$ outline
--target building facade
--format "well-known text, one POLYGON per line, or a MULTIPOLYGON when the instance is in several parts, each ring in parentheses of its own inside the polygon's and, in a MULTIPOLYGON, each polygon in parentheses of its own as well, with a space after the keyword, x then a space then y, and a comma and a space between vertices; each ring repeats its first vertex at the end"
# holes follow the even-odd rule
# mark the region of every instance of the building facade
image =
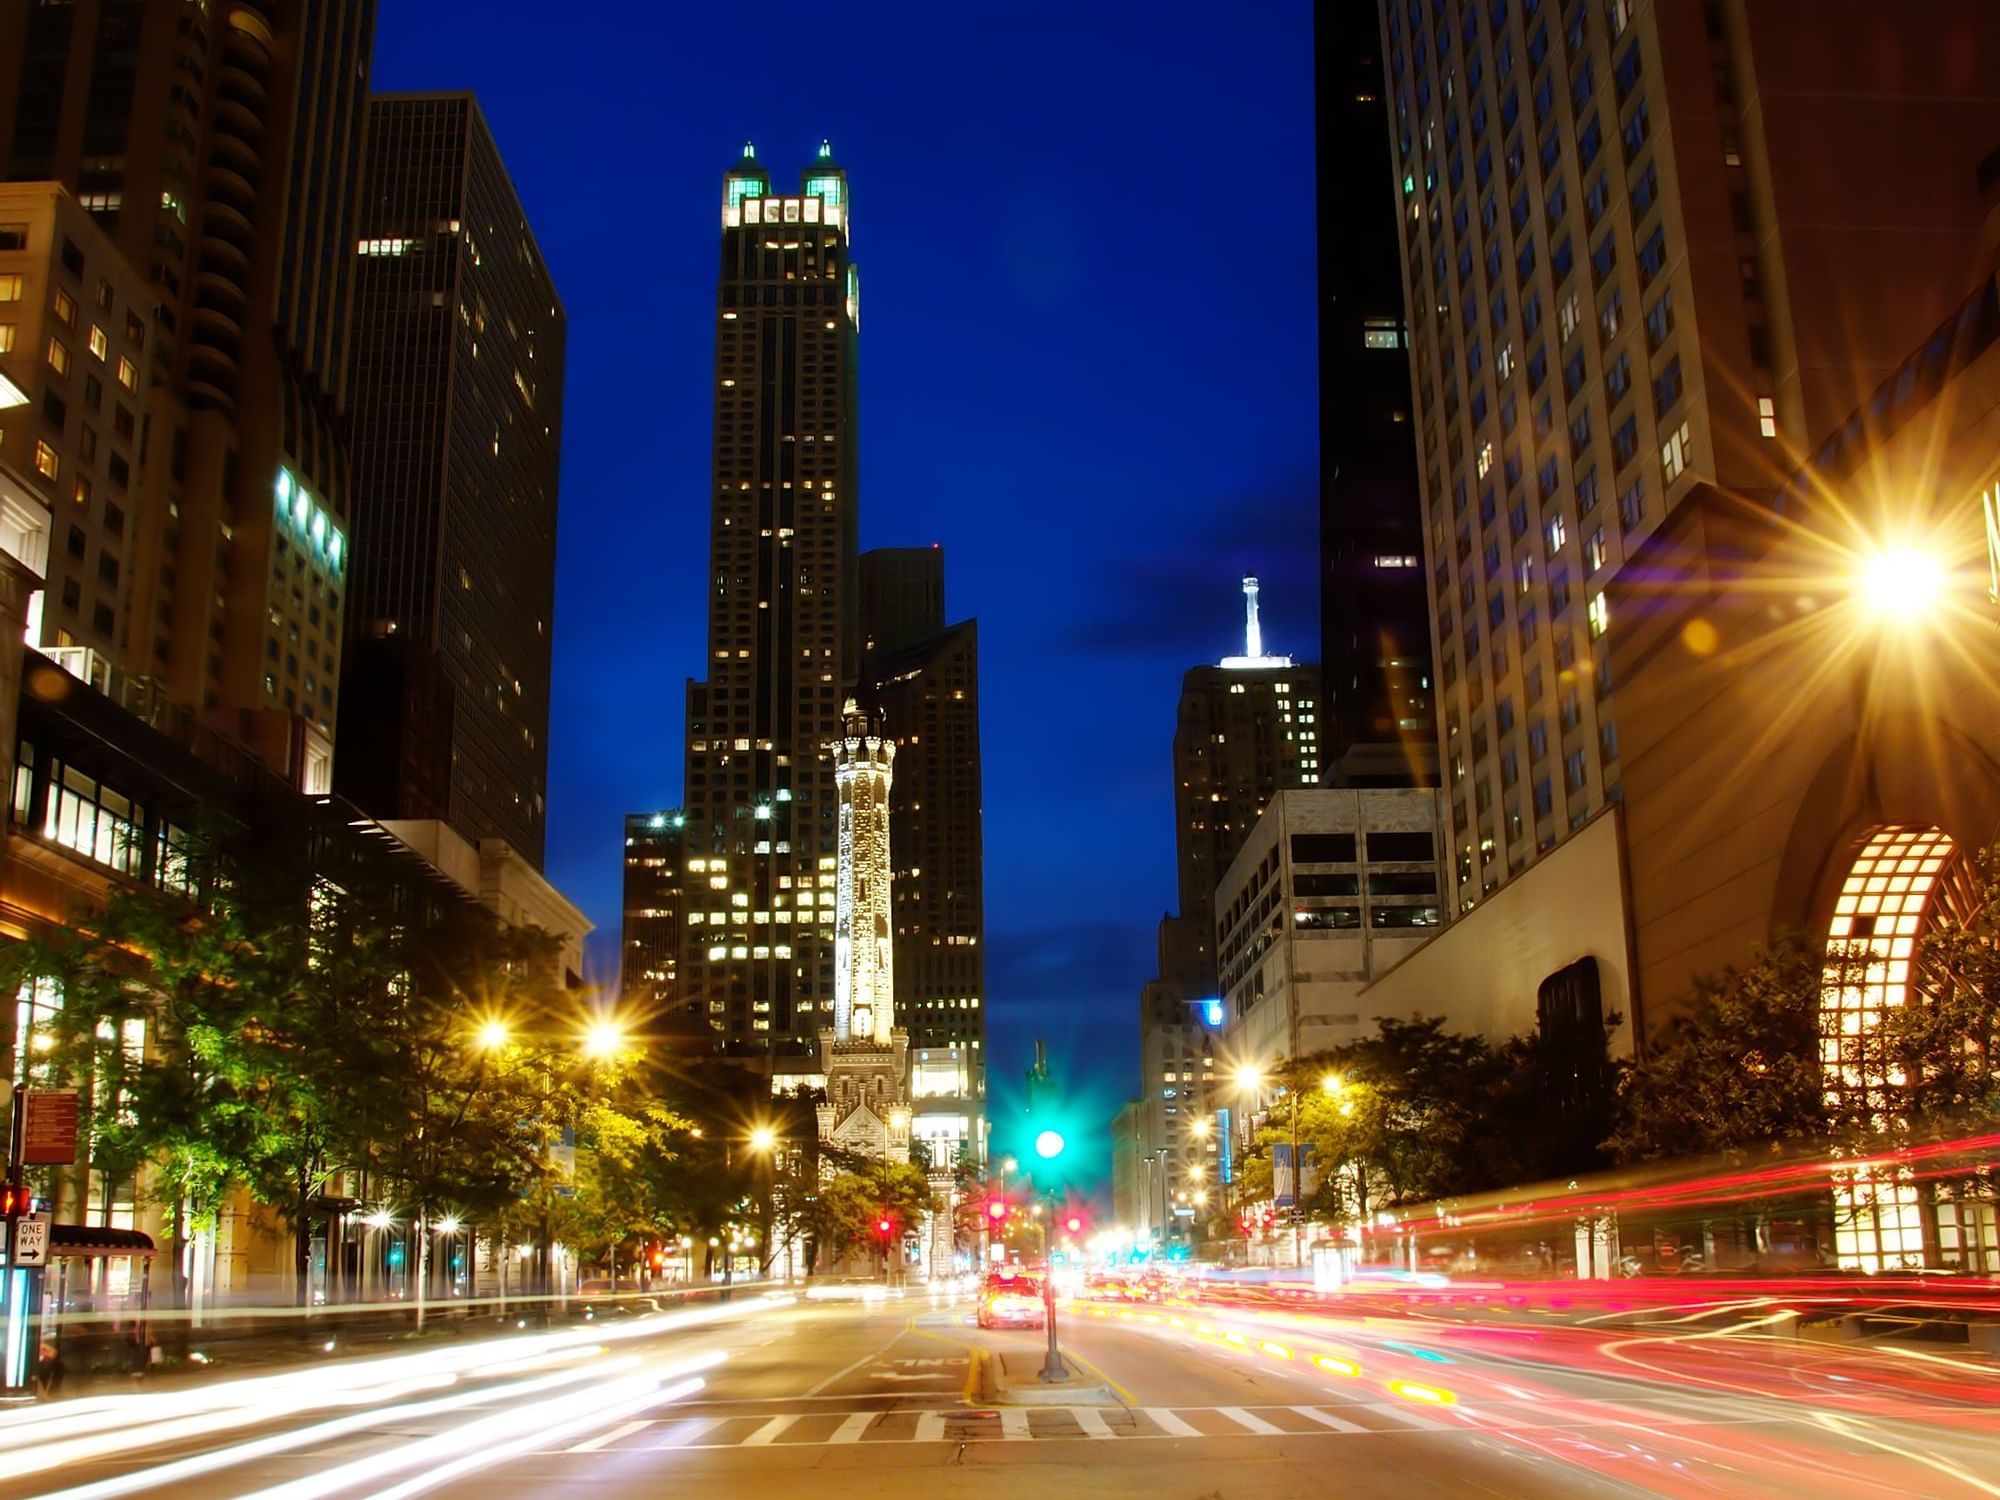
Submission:
POLYGON ((625 821, 620 974, 620 1010, 629 1018, 645 1018, 679 1011, 680 998, 677 977, 679 936, 687 908, 684 839, 685 819, 677 808, 627 816, 625 821))
POLYGON ((131 612, 146 539, 144 496, 137 488, 139 419, 151 400, 151 287, 65 187, 44 183, 0 183, 0 372, 9 388, 0 398, 0 461, 62 512, 63 523, 46 560, 47 584, 31 598, 25 628, 31 644, 62 662, 77 677, 108 689, 112 674, 149 668, 150 631, 140 632, 142 649, 134 662, 131 612))
POLYGON ((1620 793, 1624 763, 1616 717, 1606 581, 1698 484, 1769 490, 1949 311, 1976 260, 1980 215, 1974 168, 1990 144, 2000 16, 1973 0, 1896 11, 1854 0, 1815 7, 1808 25, 1794 7, 1723 0, 1701 5, 1382 2, 1383 78, 1408 330, 1454 909, 1467 910, 1554 849, 1620 793))
POLYGON ((846 175, 824 146, 794 194, 774 194, 769 175, 750 152, 723 178, 720 273, 716 305, 715 431, 711 490, 709 650, 707 679, 688 684, 685 814, 689 869, 707 895, 703 910, 690 912, 679 977, 727 1046, 803 1052, 833 1019, 835 888, 839 831, 833 767, 822 748, 842 736, 842 702, 857 673, 855 383, 860 284, 847 252, 851 203, 846 175))
POLYGON ((1323 789, 1282 791, 1267 806, 1217 887, 1213 909, 1225 1021, 1219 1041, 1224 1073, 1247 1066, 1258 1070, 1361 1039, 1372 1030, 1376 1017, 1359 1000, 1364 986, 1411 954, 1444 924, 1434 792, 1429 789, 1323 789))
POLYGON ((380 818, 444 818, 469 840, 502 839, 539 867, 544 850, 551 649, 566 321, 553 284, 483 115, 469 94, 377 96, 370 101, 365 189, 355 249, 354 489, 357 535, 349 616, 349 681, 358 696, 341 726, 339 783, 343 792, 380 818))
POLYGON ((96 602, 83 601, 74 635, 110 658, 100 677, 120 700, 185 741, 195 721, 247 744, 295 785, 325 791, 338 682, 350 509, 344 406, 351 269, 374 0, 278 1, 202 9, 126 0, 74 4, 8 7, 0 27, 0 175, 14 182, 59 182, 150 284, 143 341, 117 317, 103 329, 145 349, 146 404, 132 386, 105 385, 102 411, 88 407, 85 365, 75 378, 74 419, 108 429, 73 473, 128 513, 126 548, 89 547, 95 557, 117 556, 123 605, 112 607, 114 641, 105 641, 96 602))
POLYGON ((1325 783, 1354 786, 1435 785, 1437 775, 1430 625, 1422 562, 1422 509, 1407 370, 1407 333, 1394 201, 1380 170, 1390 144, 1380 99, 1382 70, 1378 27, 1370 6, 1319 0, 1313 6, 1319 279, 1321 676, 1325 783))

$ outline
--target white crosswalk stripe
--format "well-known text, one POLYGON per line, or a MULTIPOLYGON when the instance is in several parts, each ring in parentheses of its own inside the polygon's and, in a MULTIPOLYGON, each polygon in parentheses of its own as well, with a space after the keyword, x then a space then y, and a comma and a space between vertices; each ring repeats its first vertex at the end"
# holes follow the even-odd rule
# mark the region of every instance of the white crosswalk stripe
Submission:
POLYGON ((630 1436, 655 1424, 655 1419, 640 1419, 627 1422, 606 1432, 571 1446, 564 1451, 574 1453, 595 1451, 630 1436))
POLYGON ((798 1414, 774 1416, 743 1440, 743 1446, 764 1446, 775 1442, 779 1436, 800 1419, 798 1414))
POLYGON ((1203 1436, 1200 1430, 1167 1408, 1151 1407, 1142 1409, 1146 1416, 1170 1435, 1188 1437, 1199 1437, 1203 1436))
POLYGON ((780 1447, 787 1448, 882 1443, 1066 1441, 1124 1441, 1154 1439, 1239 1440, 1269 1438, 1303 1439, 1405 1432, 1415 1426, 1438 1430, 1444 1425, 1395 1407, 1371 1403, 1345 1405, 1346 1417, 1312 1405, 1099 1408, 1086 1406, 906 1409, 897 1411, 754 1413, 629 1421, 556 1451, 581 1455, 611 1451, 780 1447), (1350 1418, 1365 1413, 1379 1419, 1368 1426, 1350 1418))
POLYGON ((1101 1412, 1092 1408, 1072 1408, 1071 1413, 1080 1427, 1088 1437, 1095 1439, 1111 1439, 1113 1435, 1101 1412))
POLYGON ((1368 1430, 1360 1425, 1332 1415, 1312 1406, 1298 1405, 1288 1409, 1334 1431, 1350 1433, 1362 1432, 1368 1430))
POLYGON ((1241 1425, 1249 1431, 1263 1435, 1281 1434, 1283 1429, 1258 1417, 1239 1407, 1225 1406, 1214 1408, 1217 1413, 1241 1425))

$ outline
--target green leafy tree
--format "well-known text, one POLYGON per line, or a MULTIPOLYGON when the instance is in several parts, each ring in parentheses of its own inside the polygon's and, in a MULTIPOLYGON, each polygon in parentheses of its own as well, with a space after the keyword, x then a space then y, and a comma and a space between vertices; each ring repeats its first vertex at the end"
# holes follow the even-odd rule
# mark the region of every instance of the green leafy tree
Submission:
POLYGON ((1900 1121, 1929 1133, 1989 1126, 2000 1114, 2000 851, 1988 850, 1976 858, 1972 903, 1962 915, 1947 917, 1920 939, 1914 970, 1922 1002, 1894 1008, 1883 1019, 1880 1034, 1885 1061, 1900 1077, 1900 1121))
POLYGON ((1606 1144, 1620 1162, 1771 1148, 1775 1143, 1827 1137, 1830 1127, 1818 1054, 1819 1017, 1824 976, 1821 951, 1809 941, 1793 935, 1754 955, 1749 961, 1718 976, 1696 979, 1691 996, 1670 1024, 1654 1037, 1625 1077, 1616 1127, 1606 1144))

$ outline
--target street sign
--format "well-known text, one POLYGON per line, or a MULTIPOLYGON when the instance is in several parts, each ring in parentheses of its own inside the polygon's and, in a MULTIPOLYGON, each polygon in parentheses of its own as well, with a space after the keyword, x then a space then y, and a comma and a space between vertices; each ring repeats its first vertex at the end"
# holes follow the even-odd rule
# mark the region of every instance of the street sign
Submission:
POLYGON ((26 1165, 74 1165, 77 1152, 79 1112, 79 1095, 74 1091, 24 1090, 21 1095, 22 1138, 17 1160, 26 1165))
POLYGON ((12 1265, 17 1268, 46 1266, 49 1247, 52 1216, 48 1211, 16 1220, 13 1226, 15 1241, 13 1246, 12 1265))

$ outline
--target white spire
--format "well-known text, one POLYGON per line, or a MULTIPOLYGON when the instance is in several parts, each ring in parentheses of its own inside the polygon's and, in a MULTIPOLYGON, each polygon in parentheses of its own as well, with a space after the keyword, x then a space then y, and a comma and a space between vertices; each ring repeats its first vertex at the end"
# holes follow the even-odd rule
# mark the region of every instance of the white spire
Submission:
POLYGON ((1246 654, 1242 656, 1225 656, 1219 664, 1226 669, 1288 668, 1293 664, 1289 656, 1268 656, 1264 654, 1259 614, 1259 580, 1254 576, 1246 576, 1241 580, 1246 612, 1246 654))

